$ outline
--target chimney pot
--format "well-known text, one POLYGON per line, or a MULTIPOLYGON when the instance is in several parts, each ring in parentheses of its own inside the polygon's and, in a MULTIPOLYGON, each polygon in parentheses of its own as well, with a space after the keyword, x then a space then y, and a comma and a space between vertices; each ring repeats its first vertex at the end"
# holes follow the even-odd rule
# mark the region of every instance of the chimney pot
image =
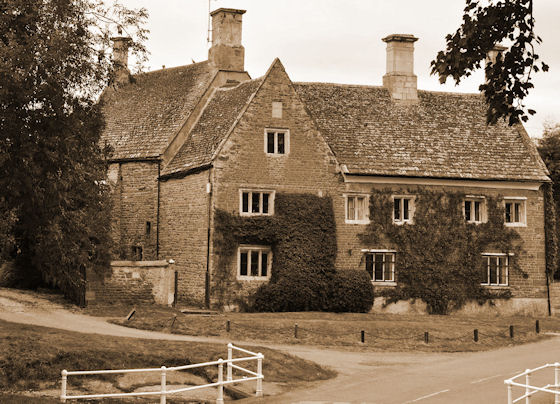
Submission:
POLYGON ((393 34, 381 39, 387 43, 386 69, 386 73, 383 77, 383 84, 389 91, 393 99, 414 101, 417 100, 417 78, 414 74, 414 43, 419 39, 409 34, 393 34))
POLYGON ((209 50, 209 61, 217 70, 244 71, 244 48, 241 43, 242 35, 242 15, 247 11, 238 9, 220 8, 210 13, 212 20, 212 46, 209 50))

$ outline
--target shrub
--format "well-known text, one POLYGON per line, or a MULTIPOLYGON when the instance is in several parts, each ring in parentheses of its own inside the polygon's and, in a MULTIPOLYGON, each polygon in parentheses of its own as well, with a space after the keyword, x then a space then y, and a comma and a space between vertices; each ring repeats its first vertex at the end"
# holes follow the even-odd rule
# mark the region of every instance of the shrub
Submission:
POLYGON ((328 299, 327 311, 340 312, 369 312, 373 305, 374 295, 371 281, 366 271, 362 270, 342 270, 336 272, 329 282, 327 299, 328 299))

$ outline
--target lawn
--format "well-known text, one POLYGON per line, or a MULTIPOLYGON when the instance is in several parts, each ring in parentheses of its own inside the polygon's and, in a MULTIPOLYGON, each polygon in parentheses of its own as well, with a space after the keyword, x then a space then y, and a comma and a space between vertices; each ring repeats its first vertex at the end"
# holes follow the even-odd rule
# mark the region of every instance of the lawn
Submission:
MULTIPOLYGON (((0 402, 14 403, 33 402, 31 398, 23 398, 9 394, 31 390, 45 390, 60 389, 60 373, 62 369, 76 370, 134 368, 156 367, 205 362, 227 356, 227 347, 223 344, 162 341, 112 337, 98 335, 77 333, 48 328, 18 324, 0 321, 0 402)), ((287 386, 297 386, 301 383, 331 378, 335 376, 335 372, 324 369, 314 363, 272 349, 243 345, 247 348, 264 354, 263 371, 266 383, 277 383, 287 386)), ((208 380, 216 379, 217 370, 214 366, 195 372, 196 377, 208 380)), ((111 383, 117 388, 116 376, 97 376, 102 383, 111 383)), ((69 378, 69 385, 85 386, 79 377, 69 378)), ((52 402, 45 398, 42 402, 52 402)))
POLYGON ((453 352, 490 350, 505 346, 537 341, 546 337, 545 332, 560 331, 560 319, 553 317, 536 318, 523 316, 410 315, 394 314, 344 314, 311 312, 301 313, 219 313, 211 315, 184 314, 175 309, 155 306, 138 307, 133 317, 128 322, 125 318, 131 307, 93 308, 87 310, 88 314, 115 317, 111 321, 125 326, 150 330, 165 331, 179 334, 205 336, 217 336, 251 343, 264 342, 286 344, 309 344, 330 347, 371 350, 453 352), (478 330, 479 342, 474 341, 474 329, 478 330), (510 338, 509 325, 513 325, 514 338, 510 338), (540 324, 540 334, 536 333, 536 319, 540 324), (361 343, 362 331, 364 331, 364 343, 361 343), (428 332, 428 344, 424 341, 428 332), (226 327, 229 320, 229 333, 226 327))

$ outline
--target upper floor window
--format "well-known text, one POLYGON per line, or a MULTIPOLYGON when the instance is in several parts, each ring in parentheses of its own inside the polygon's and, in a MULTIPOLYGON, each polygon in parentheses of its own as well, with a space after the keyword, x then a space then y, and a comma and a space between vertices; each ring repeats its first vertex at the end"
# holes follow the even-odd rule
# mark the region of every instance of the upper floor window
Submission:
POLYGON ((345 195, 346 207, 346 215, 345 219, 346 223, 369 223, 368 206, 368 195, 345 195))
POLYGON ((413 218, 414 210, 414 197, 408 196, 393 196, 393 223, 398 224, 411 223, 413 218))
POLYGON ((494 254, 483 254, 482 282, 480 282, 484 285, 507 286, 509 281, 509 256, 505 254, 494 254))
POLYGON ((272 259, 272 253, 269 247, 263 246, 240 246, 238 252, 238 265, 237 278, 241 280, 265 280, 270 278, 270 274, 272 259))
POLYGON ((468 197, 464 200, 463 211, 466 222, 471 223, 481 223, 486 221, 486 206, 484 198, 480 197, 468 197))
POLYGON ((505 217, 504 219, 506 226, 526 226, 526 200, 523 198, 504 198, 505 217))
POLYGON ((370 251, 365 254, 366 270, 374 282, 395 282, 395 251, 386 252, 388 251, 370 251))
POLYGON ((242 216, 259 215, 272 215, 274 210, 274 191, 243 190, 240 191, 240 192, 240 212, 242 216))
POLYGON ((265 153, 273 155, 284 155, 289 153, 289 131, 285 129, 265 129, 265 153))

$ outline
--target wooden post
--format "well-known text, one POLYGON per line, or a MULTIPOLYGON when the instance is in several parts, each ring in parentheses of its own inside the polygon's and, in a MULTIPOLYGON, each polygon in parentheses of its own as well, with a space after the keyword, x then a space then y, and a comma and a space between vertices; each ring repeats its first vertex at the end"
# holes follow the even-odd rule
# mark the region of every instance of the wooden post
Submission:
POLYGON ((160 400, 160 404, 166 404, 166 367, 162 365, 161 370, 161 389, 160 400))
MULTIPOLYGON (((226 379, 227 381, 231 381, 232 379, 232 364, 231 360, 233 355, 232 354, 233 350, 232 347, 232 343, 228 343, 227 348, 228 346, 228 353, 227 372, 226 379)), ((229 324, 229 319, 228 322, 229 324)))
POLYGON ((365 331, 363 330, 361 330, 361 343, 365 343, 365 331))
POLYGON ((223 391, 224 391, 223 380, 223 359, 219 357, 218 362, 218 397, 216 401, 216 404, 224 404, 223 391))
POLYGON ((66 402, 67 386, 67 370, 62 370, 61 375, 62 375, 61 386, 61 397, 60 395, 61 402, 66 402))
POLYGON ((426 331, 424 334, 424 341, 427 345, 429 342, 429 333, 426 331))
POLYGON ((473 335, 474 339, 474 342, 478 342, 479 338, 479 336, 478 329, 474 329, 473 335))
POLYGON ((530 404, 530 387, 529 389, 530 383, 530 375, 531 377, 530 370, 528 369, 526 369, 526 383, 525 396, 526 394, 525 402, 526 404, 530 404))
MULTIPOLYGON (((558 391, 560 387, 560 363, 556 362, 554 365, 555 373, 555 390, 557 390, 558 391)), ((560 394, 556 393, 558 394, 555 394, 555 398, 554 403, 556 404, 560 404, 560 394)))
POLYGON ((263 395, 262 378, 263 380, 262 367, 262 361, 264 357, 262 353, 257 353, 257 358, 258 356, 257 363, 257 377, 258 377, 257 381, 256 392, 256 397, 262 397, 263 395))
POLYGON ((226 323, 226 332, 228 332, 229 334, 230 330, 230 320, 227 320, 226 323))
POLYGON ((514 327, 515 326, 511 325, 509 327, 509 332, 510 338, 512 338, 513 340, 514 336, 514 327))
POLYGON ((540 332, 540 325, 539 320, 536 320, 535 325, 535 330, 538 335, 540 332))
POLYGON ((298 325, 296 322, 294 329, 294 336, 297 340, 298 336, 298 325))

